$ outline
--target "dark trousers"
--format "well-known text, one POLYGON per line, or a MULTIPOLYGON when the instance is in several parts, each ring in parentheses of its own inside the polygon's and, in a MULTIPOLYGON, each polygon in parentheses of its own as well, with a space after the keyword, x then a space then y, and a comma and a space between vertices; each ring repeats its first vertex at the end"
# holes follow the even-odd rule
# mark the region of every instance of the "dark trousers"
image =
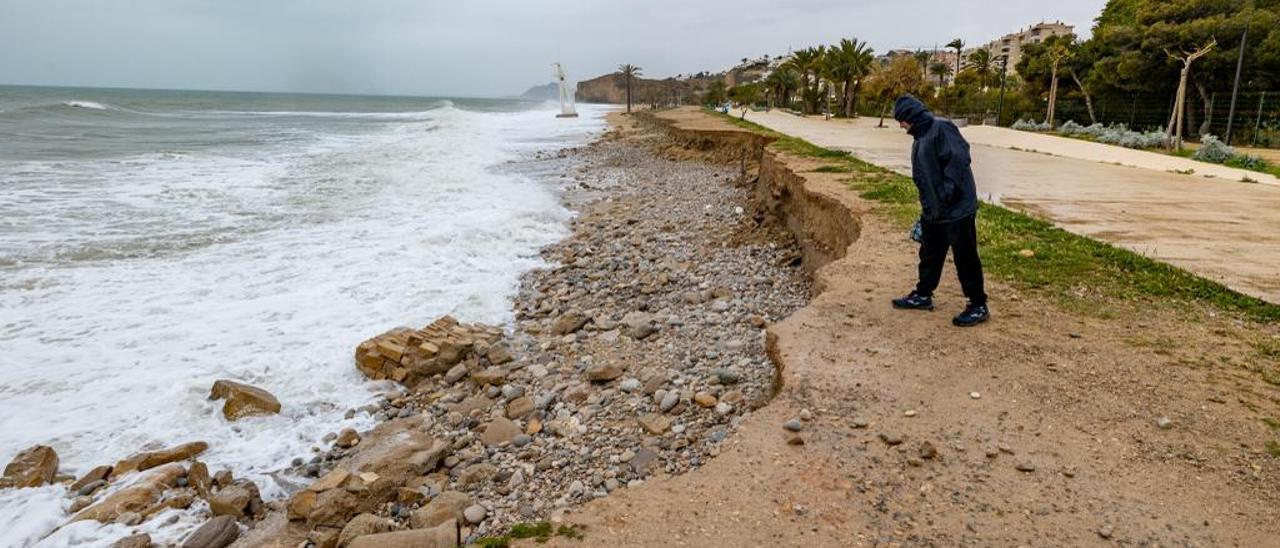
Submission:
POLYGON ((975 215, 957 221, 946 223, 923 223, 922 228, 922 240, 920 249, 919 280, 916 291, 922 295, 932 295, 939 285, 948 250, 951 250, 963 292, 972 305, 986 304, 987 298, 984 289, 984 278, 980 259, 978 254, 975 215))

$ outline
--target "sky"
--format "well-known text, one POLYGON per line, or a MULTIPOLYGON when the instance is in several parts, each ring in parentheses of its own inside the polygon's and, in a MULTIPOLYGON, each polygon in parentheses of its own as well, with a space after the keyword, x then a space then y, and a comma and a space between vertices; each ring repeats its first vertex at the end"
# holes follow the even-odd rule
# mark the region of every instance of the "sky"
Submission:
POLYGON ((647 78, 727 69, 746 57, 759 57, 852 37, 869 42, 878 52, 899 48, 931 48, 959 37, 974 46, 1043 20, 1071 23, 1085 37, 1106 0, 679 0, 457 0, 450 2, 419 0, 0 0, 0 84, 482 97, 520 94, 527 87, 551 81, 551 62, 562 61, 572 81, 612 72, 621 63, 638 64, 647 78))

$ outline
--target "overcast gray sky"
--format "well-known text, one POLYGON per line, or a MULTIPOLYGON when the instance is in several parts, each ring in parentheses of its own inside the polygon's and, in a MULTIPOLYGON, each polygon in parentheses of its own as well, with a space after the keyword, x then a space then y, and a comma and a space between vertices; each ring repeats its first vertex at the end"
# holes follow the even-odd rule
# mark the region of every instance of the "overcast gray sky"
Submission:
POLYGON ((1063 20, 1085 36, 1106 0, 684 0, 618 1, 554 0, 459 0, 448 2, 425 0, 0 0, 0 83, 126 87, 471 96, 505 96, 551 80, 549 63, 560 58, 574 80, 598 76, 627 61, 641 66, 648 77, 728 68, 741 59, 855 37, 869 42, 878 52, 901 47, 926 48, 959 37, 974 45, 1042 20, 1063 20))

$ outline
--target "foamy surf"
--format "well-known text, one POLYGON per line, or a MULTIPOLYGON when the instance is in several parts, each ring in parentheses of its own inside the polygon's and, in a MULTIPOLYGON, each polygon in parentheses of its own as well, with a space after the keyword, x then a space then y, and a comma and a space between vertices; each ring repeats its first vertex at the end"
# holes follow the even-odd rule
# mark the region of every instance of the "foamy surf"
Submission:
POLYGON ((108 110, 109 107, 100 103, 89 101, 83 101, 73 100, 71 101, 64 101, 62 105, 75 108, 81 108, 95 110, 108 110))
MULTIPOLYGON (((0 463, 33 444, 51 444, 61 457, 61 473, 78 474, 137 452, 200 439, 210 444, 200 460, 255 481, 268 499, 283 496, 286 488, 278 474, 295 458, 308 459, 325 434, 347 426, 367 429, 374 420, 363 413, 345 420, 345 411, 371 402, 382 387, 365 381, 352 367, 351 352, 360 340, 399 324, 416 325, 448 312, 468 321, 506 323, 520 273, 541 264, 537 249, 563 236, 570 213, 559 204, 553 185, 495 166, 538 150, 583 143, 603 126, 600 109, 568 124, 516 103, 503 112, 473 112, 460 105, 367 114, 333 107, 315 110, 345 115, 289 116, 287 125, 209 113, 199 122, 166 119, 161 141, 152 126, 138 133, 131 148, 87 137, 69 142, 65 151, 18 145, 0 156, 0 215, 7 225, 0 235, 0 361, 0 463), (206 397, 214 379, 235 379, 266 388, 283 402, 282 414, 228 423, 206 397), (205 135, 211 122, 232 137, 190 146, 191 136, 205 135)), ((104 546, 136 529, 150 532, 158 542, 176 542, 200 523, 193 511, 170 511, 137 528, 89 521, 65 525, 71 500, 61 485, 0 492, 0 546, 104 546)), ((149 101, 111 100, 129 110, 161 110, 149 101)), ((200 111, 175 99, 168 112, 200 111)), ((229 111, 277 104, 229 104, 229 111)), ((53 124, 41 117, 4 123, 53 124)))

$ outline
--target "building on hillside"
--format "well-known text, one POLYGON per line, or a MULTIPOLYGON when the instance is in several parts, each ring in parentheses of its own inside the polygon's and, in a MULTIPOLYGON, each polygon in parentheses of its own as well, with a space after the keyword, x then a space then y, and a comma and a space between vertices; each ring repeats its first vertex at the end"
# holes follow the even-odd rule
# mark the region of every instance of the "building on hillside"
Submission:
POLYGON ((989 50, 992 60, 998 64, 1001 57, 1007 55, 1009 68, 1011 72, 1021 58, 1022 47, 1028 44, 1040 43, 1049 37, 1074 34, 1074 27, 1058 21, 1053 22, 1041 22, 1015 33, 1007 34, 980 47, 965 52, 964 66, 967 66, 967 59, 970 53, 979 49, 989 50))

